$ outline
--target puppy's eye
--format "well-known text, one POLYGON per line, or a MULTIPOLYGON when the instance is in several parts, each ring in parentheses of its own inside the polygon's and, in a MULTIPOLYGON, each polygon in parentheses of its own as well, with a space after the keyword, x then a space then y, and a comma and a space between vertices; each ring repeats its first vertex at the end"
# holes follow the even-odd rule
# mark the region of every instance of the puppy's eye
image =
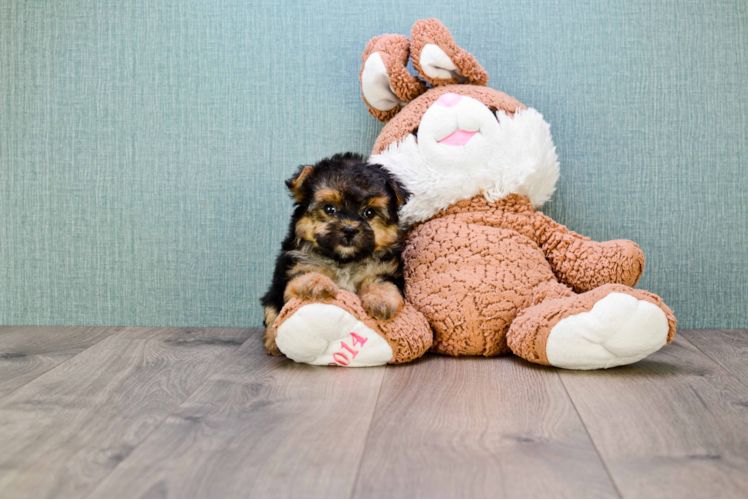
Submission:
POLYGON ((363 213, 364 218, 368 219, 372 219, 376 214, 375 210, 374 210, 371 208, 367 208, 363 213))
POLYGON ((330 204, 329 204, 325 206, 324 209, 325 214, 330 215, 334 215, 336 212, 336 208, 334 205, 330 204))

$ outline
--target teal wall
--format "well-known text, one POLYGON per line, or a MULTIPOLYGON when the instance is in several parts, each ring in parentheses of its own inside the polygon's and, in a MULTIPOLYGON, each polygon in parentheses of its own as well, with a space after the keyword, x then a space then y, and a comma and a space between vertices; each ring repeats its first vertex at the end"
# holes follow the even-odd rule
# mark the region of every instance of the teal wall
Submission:
POLYGON ((630 237, 644 248, 648 261, 640 286, 662 295, 686 328, 748 327, 748 1, 651 1, 368 1, 334 0, 316 4, 285 1, 181 1, 173 0, 29 1, 0 1, 0 324, 172 325, 260 326, 262 313, 257 301, 267 285, 291 209, 281 182, 300 164, 344 149, 368 153, 382 125, 366 114, 357 79, 363 47, 371 37, 387 32, 407 34, 416 19, 438 16, 489 71, 491 85, 540 110, 552 126, 562 167, 561 186, 544 211, 569 227, 598 240, 630 237))

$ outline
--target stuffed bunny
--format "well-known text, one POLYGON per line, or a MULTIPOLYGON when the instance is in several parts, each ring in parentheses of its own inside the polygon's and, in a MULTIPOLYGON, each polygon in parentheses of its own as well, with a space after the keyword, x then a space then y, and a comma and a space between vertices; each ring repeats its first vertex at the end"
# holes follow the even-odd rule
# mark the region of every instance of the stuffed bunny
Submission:
POLYGON ((633 288, 643 271, 644 255, 636 244, 625 239, 599 243, 575 233, 536 210, 552 196, 559 176, 559 165, 550 129, 541 114, 503 93, 487 87, 488 76, 473 56, 456 45, 449 31, 436 19, 417 21, 409 39, 400 35, 382 35, 371 40, 364 51, 360 76, 363 98, 373 116, 387 123, 376 141, 370 161, 386 167, 413 194, 400 213, 407 230, 403 253, 407 307, 391 322, 378 322, 366 316, 356 296, 345 292, 324 303, 289 302, 276 320, 278 349, 298 362, 358 366, 410 361, 430 348, 433 352, 455 356, 474 355, 492 356, 512 353, 534 363, 572 369, 600 369, 637 362, 672 340, 676 323, 673 313, 655 294, 633 288), (406 71, 409 57, 421 79, 406 71))

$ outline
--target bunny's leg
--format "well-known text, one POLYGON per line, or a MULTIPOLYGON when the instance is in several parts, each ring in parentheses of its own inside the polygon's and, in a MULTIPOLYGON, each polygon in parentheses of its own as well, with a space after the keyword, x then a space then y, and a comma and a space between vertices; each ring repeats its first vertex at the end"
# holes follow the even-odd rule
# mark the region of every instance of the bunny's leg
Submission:
POLYGON ((507 335, 509 346, 515 354, 531 362, 563 368, 584 370, 607 368, 634 363, 653 353, 672 340, 675 330, 675 319, 671 311, 657 295, 618 284, 608 284, 578 295, 574 294, 561 298, 550 297, 522 311, 513 322, 507 335))

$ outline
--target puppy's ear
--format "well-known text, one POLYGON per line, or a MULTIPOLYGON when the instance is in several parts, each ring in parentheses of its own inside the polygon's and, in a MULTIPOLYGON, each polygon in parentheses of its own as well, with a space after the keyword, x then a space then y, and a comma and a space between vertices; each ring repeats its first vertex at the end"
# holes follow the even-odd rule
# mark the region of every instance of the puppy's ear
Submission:
POLYGON ((410 42, 404 35, 386 34, 375 38, 368 43, 362 57, 362 67, 360 73, 361 86, 363 98, 369 109, 370 113, 382 122, 387 122, 393 117, 411 100, 426 91, 425 83, 408 72, 407 67, 410 50, 410 42))
POLYGON ((468 84, 484 86, 488 83, 488 74, 477 61, 474 56, 457 45, 448 29, 437 19, 419 20, 414 24, 411 34, 411 45, 413 66, 422 78, 433 86, 437 86, 453 84, 468 84))
POLYGON ((392 174, 388 172, 388 185, 394 193, 397 204, 399 208, 406 203, 412 194, 407 190, 401 182, 395 178, 392 174))
POLYGON ((298 169, 295 175, 286 181, 286 185, 297 203, 301 203, 304 198, 304 188, 306 183, 310 178, 314 170, 313 166, 307 166, 301 165, 298 169))

